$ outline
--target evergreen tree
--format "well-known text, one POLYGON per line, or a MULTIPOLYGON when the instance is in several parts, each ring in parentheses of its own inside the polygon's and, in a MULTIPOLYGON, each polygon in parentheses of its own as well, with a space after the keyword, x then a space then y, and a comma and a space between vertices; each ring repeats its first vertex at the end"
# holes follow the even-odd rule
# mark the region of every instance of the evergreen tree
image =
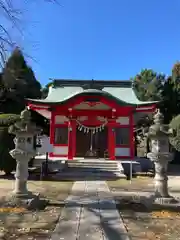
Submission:
POLYGON ((41 96, 41 85, 36 79, 32 70, 27 64, 22 53, 19 48, 16 48, 7 62, 4 69, 3 68, 2 79, 2 83, 4 94, 3 98, 5 97, 7 101, 6 106, 12 102, 17 106, 17 109, 14 108, 9 112, 18 113, 24 108, 25 104, 25 98, 40 98, 41 96))
POLYGON ((150 69, 144 69, 137 75, 132 79, 132 82, 134 90, 139 100, 144 101, 148 101, 161 100, 162 96, 162 90, 165 79, 165 76, 162 74, 158 74, 152 70, 150 69))
POLYGON ((175 63, 172 69, 172 73, 171 75, 166 82, 164 86, 163 95, 162 109, 162 111, 164 115, 165 123, 169 124, 169 122, 172 129, 173 127, 174 132, 174 136, 170 138, 170 142, 172 146, 175 151, 174 159, 173 159, 172 163, 179 163, 180 151, 180 62, 176 62, 178 63, 175 63))
MULTIPOLYGON (((8 60, 2 73, 0 76, 0 112, 10 114, 19 114, 24 109, 25 105, 25 98, 41 98, 41 85, 36 79, 32 70, 27 64, 21 51, 17 47, 8 60)), ((0 137, 1 141, 0 152, 0 169, 8 173, 15 169, 16 163, 14 159, 10 156, 9 151, 14 148, 13 136, 10 135, 7 130, 8 119, 6 115, 1 114, 0 117, 1 122, 0 123, 0 137), (1 121, 4 119, 5 123, 1 121)), ((44 118, 38 114, 34 112, 33 115, 34 118, 39 124, 44 123, 44 118)))
MULTIPOLYGON (((162 91, 165 79, 165 76, 162 74, 158 74, 152 70, 150 69, 144 69, 137 75, 132 79, 132 83, 134 91, 136 94, 139 100, 144 101, 158 101, 162 100, 162 91)), ((136 141, 137 146, 138 144, 138 138, 140 142, 146 145, 146 152, 148 152, 149 149, 148 138, 146 138, 144 133, 147 131, 148 127, 152 124, 152 120, 148 117, 145 114, 145 116, 141 118, 138 122, 136 126, 136 129, 142 129, 135 134, 137 135, 135 139, 136 141), (146 144, 145 144, 145 140, 146 142, 146 144)))
POLYGON ((165 123, 169 123, 172 119, 173 117, 177 116, 180 112, 180 64, 178 61, 173 67, 172 71, 172 75, 168 78, 164 85, 163 91, 162 94, 163 100, 161 105, 161 109, 164 115, 165 123))

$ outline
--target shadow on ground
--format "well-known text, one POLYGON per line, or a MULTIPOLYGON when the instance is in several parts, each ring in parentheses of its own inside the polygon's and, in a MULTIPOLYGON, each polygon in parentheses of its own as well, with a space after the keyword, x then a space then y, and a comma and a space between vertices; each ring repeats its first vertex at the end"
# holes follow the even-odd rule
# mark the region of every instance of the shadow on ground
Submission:
MULTIPOLYGON (((81 219, 76 235, 73 239, 77 239, 76 236, 81 236, 83 240, 84 239, 82 234, 86 234, 86 238, 89 234, 93 234, 92 230, 94 231, 98 231, 98 229, 103 231, 103 235, 105 234, 108 240, 123 240, 125 236, 128 236, 128 233, 126 231, 122 231, 122 227, 119 223, 119 225, 114 224, 119 218, 119 216, 115 214, 115 216, 111 214, 107 214, 107 209, 108 210, 115 210, 114 205, 112 205, 112 202, 106 201, 97 201, 97 199, 94 203, 92 200, 90 202, 84 201, 83 203, 82 199, 78 200, 77 199, 74 201, 70 201, 65 205, 71 210, 72 207, 72 212, 76 207, 76 211, 80 213, 80 216, 78 216, 78 219, 81 219), (94 216, 95 214, 95 219, 99 219, 101 220, 96 223, 95 222, 96 227, 96 229, 93 223, 91 219, 84 219, 84 221, 82 221, 81 216, 83 219, 83 210, 85 209, 89 212, 91 212, 94 216), (88 226, 86 222, 86 221, 88 220, 89 221, 88 226), (106 212, 103 212, 104 209, 106 212), (83 223, 83 226, 80 225, 83 223), (77 210, 80 209, 82 210, 77 210)), ((61 226, 61 221, 60 221, 55 230, 51 238, 52 239, 64 239, 63 237, 67 235, 68 237, 68 233, 70 229, 69 221, 65 220, 67 223, 66 225, 62 224, 61 226), (61 227, 64 226, 63 228, 61 227)), ((90 197, 89 193, 87 197, 90 197)), ((92 195, 94 196, 94 192, 92 195)))
MULTIPOLYGON (((86 180, 90 181, 99 180, 116 180, 121 178, 125 178, 126 180, 126 176, 125 175, 117 176, 116 172, 103 170, 99 169, 96 169, 85 167, 80 168, 76 167, 71 167, 58 172, 57 171, 48 173, 47 175, 45 174, 43 174, 38 170, 33 171, 29 170, 29 176, 28 180, 45 181, 82 181, 86 180)), ((14 174, 11 174, 7 175, 0 175, 0 179, 13 180, 14 178, 14 174)))
MULTIPOLYGON (((131 210, 141 212, 145 212, 150 213, 154 211, 169 211, 176 212, 180 213, 180 203, 174 204, 170 204, 164 205, 166 204, 161 204, 153 203, 153 199, 151 195, 151 197, 143 197, 139 202, 132 199, 132 197, 124 196, 122 197, 116 197, 116 208, 119 210, 131 210)), ((99 209, 99 205, 101 210, 108 210, 112 209, 112 204, 109 202, 108 197, 101 200, 98 206, 97 202, 81 202, 82 198, 81 196, 82 196, 81 192, 77 192, 76 197, 77 195, 77 197, 76 201, 68 201, 68 203, 65 201, 50 202, 47 206, 62 207, 66 206, 71 207, 80 207, 84 206, 85 208, 92 209, 99 209)), ((94 194, 93 192, 91 197, 91 194, 88 194, 89 199, 90 198, 95 195, 94 194)))
MULTIPOLYGON (((160 204, 154 203, 148 204, 141 202, 134 202, 130 200, 125 199, 121 199, 121 200, 116 199, 116 206, 119 211, 124 210, 132 210, 136 212, 149 213, 151 213, 155 211, 165 211, 178 213, 180 214, 180 204, 160 204)), ((178 216, 180 217, 180 215, 178 216)), ((148 199, 147 200, 148 202, 148 199)))
POLYGON ((121 177, 117 176, 116 172, 103 170, 99 169, 90 168, 86 167, 78 168, 80 167, 71 167, 58 172, 50 173, 46 176, 45 175, 43 176, 39 173, 32 172, 29 177, 29 179, 36 180, 40 180, 57 181, 57 180, 64 181, 81 181, 88 180, 86 181, 103 180, 115 180, 121 178, 126 178, 126 177, 122 175, 120 176, 121 177))
MULTIPOLYGON (((178 215, 180 211, 180 206, 176 207, 165 206, 154 204, 147 206, 143 203, 138 203, 125 199, 121 199, 121 201, 117 202, 116 207, 120 214, 123 213, 123 219, 125 215, 126 220, 133 220, 137 228, 142 227, 141 225, 145 225, 144 229, 149 232, 146 234, 151 234, 150 231, 151 229, 152 235, 154 230, 159 231, 160 227, 155 225, 156 224, 151 224, 152 218, 154 218, 152 214, 154 212, 158 212, 167 211, 178 215), (137 218, 136 213, 144 214, 137 218), (149 229, 146 228, 147 224, 149 224, 149 229)), ((121 226, 119 225, 117 226, 113 224, 116 220, 116 216, 112 217, 111 215, 107 214, 103 214, 103 209, 107 212, 115 208, 109 201, 104 199, 97 204, 97 202, 84 202, 76 199, 76 201, 68 201, 67 207, 74 209, 75 208, 84 208, 98 217, 100 216, 101 220, 99 224, 103 230, 107 237, 107 239, 118 240, 122 240, 126 236, 133 237, 137 237, 137 239, 150 239, 145 236, 146 238, 141 237, 139 232, 128 231, 125 233, 120 234, 119 229, 121 226)), ((68 232, 68 226, 64 230, 60 229, 60 224, 59 229, 55 229, 60 233, 64 233, 68 232)), ((156 239, 155 235, 151 240, 152 239, 156 239)), ((63 205, 59 202, 60 206, 63 205)), ((161 239, 166 239, 165 237, 161 239)), ((162 238, 157 238, 160 239, 162 238)))
POLYGON ((180 165, 174 164, 169 164, 168 169, 168 175, 171 176, 180 176, 180 165))
MULTIPOLYGON (((46 175, 41 173, 40 168, 33 170, 29 169, 29 180, 33 180, 40 181, 38 180, 51 181, 55 181, 59 180, 64 181, 80 181, 87 180, 91 181, 96 180, 116 180, 124 177, 122 176, 117 176, 117 172, 93 168, 83 167, 72 167, 64 169, 61 171, 57 171, 51 172, 46 175)), ((168 170, 168 176, 180 176, 180 165, 170 164, 169 163, 168 170)), ((152 178, 154 177, 154 173, 151 169, 147 172, 143 172, 133 173, 132 177, 135 178, 138 176, 143 177, 147 177, 152 178)), ((13 180, 14 178, 14 174, 10 174, 6 175, 7 174, 0 174, 0 179, 13 180)), ((127 175, 123 178, 129 180, 130 180, 130 176, 128 175, 127 175)))

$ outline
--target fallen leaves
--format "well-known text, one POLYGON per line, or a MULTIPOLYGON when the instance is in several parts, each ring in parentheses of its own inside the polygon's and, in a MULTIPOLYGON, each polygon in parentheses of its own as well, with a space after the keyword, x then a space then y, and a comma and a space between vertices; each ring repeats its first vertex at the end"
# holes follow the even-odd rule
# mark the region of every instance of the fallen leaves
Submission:
POLYGON ((9 207, 5 207, 7 208, 0 208, 0 213, 22 213, 28 210, 24 209, 26 208, 21 208, 13 207, 15 208, 9 207))
POLYGON ((165 211, 163 210, 161 211, 154 211, 151 213, 152 217, 157 218, 169 218, 180 217, 180 212, 165 211))

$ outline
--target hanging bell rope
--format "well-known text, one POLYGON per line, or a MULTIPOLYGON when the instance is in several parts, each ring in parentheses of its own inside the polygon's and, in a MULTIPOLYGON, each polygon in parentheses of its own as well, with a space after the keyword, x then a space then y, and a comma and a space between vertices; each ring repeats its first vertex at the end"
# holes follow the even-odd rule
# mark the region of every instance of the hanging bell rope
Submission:
POLYGON ((78 120, 76 118, 77 125, 78 123, 78 128, 80 131, 84 131, 84 133, 89 133, 90 131, 94 134, 103 130, 106 125, 107 125, 108 121, 109 120, 105 119, 105 122, 101 125, 97 127, 88 127, 84 125, 78 120))

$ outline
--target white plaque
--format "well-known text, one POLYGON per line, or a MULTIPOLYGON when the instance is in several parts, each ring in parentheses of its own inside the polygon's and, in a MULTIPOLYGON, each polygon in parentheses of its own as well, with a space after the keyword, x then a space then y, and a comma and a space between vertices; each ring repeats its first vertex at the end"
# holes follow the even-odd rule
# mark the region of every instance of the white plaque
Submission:
POLYGON ((53 151, 53 148, 51 144, 50 143, 50 137, 48 137, 45 135, 41 136, 39 136, 40 141, 41 145, 41 146, 42 147, 38 148, 37 149, 38 154, 42 154, 49 153, 53 151))

